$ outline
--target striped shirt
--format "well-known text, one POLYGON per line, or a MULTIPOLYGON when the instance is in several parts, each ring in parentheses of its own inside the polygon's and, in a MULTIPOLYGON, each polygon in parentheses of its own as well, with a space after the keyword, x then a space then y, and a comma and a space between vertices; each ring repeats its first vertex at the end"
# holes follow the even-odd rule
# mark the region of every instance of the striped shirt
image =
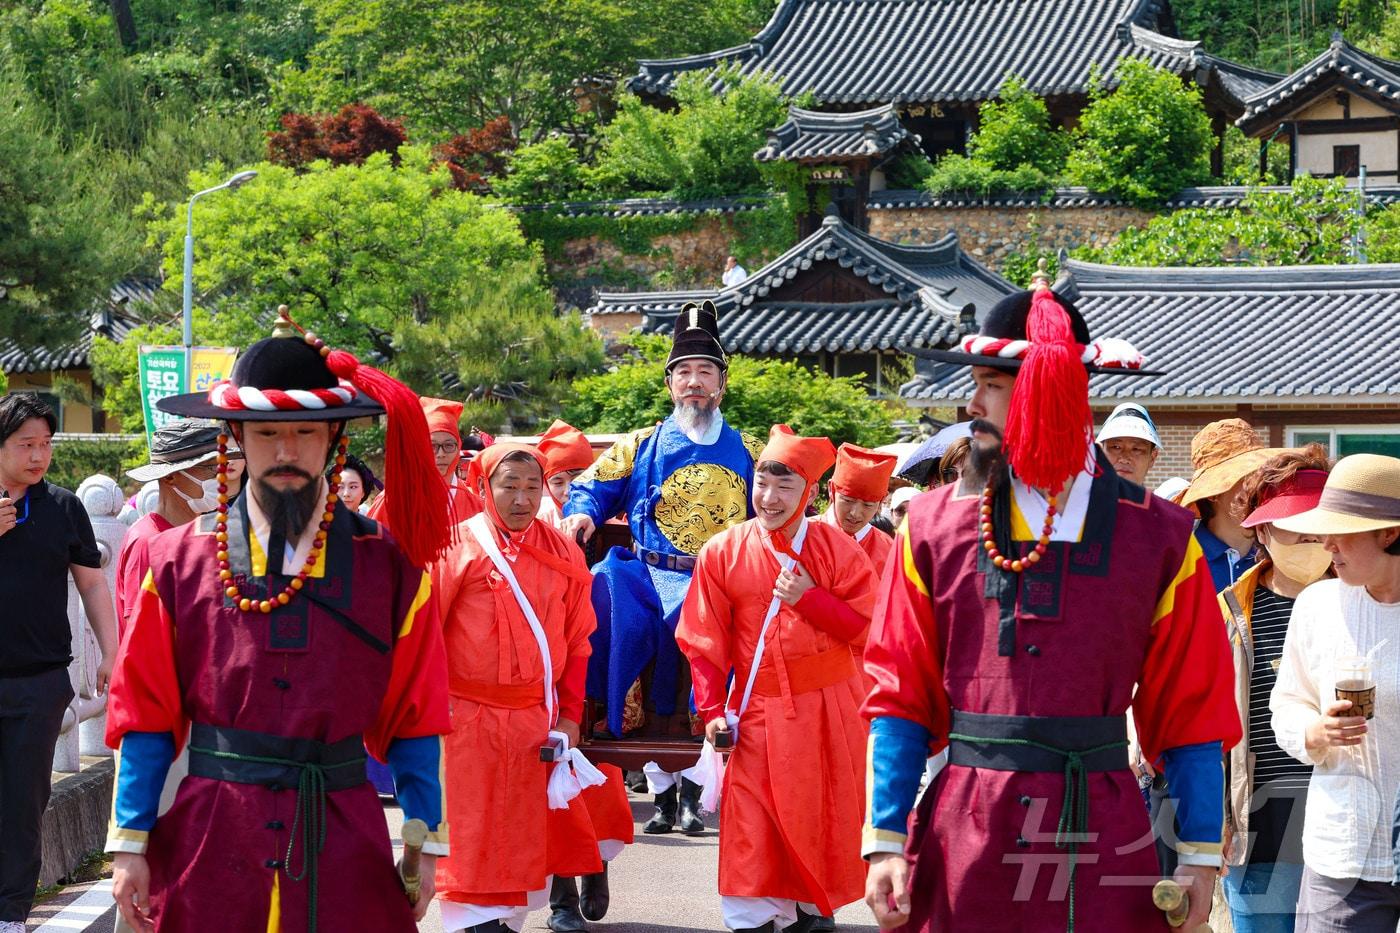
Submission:
POLYGON ((1270 862, 1301 863, 1304 806, 1312 768, 1292 757, 1278 745, 1271 723, 1270 696, 1276 682, 1294 600, 1280 595, 1260 584, 1255 589, 1250 617, 1250 628, 1253 656, 1250 679, 1248 747, 1254 758, 1249 821, 1248 861, 1254 864, 1270 862))

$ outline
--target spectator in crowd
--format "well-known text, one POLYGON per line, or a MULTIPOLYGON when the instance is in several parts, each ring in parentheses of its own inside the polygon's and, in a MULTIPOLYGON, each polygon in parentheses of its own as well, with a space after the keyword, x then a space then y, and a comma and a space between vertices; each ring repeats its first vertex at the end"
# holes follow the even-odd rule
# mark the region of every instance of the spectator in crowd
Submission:
POLYGON ((1107 418, 1097 437, 1097 441, 1118 475, 1136 484, 1145 486, 1147 476, 1161 452, 1162 444, 1151 416, 1143 406, 1133 403, 1124 403, 1116 407, 1107 418))
POLYGON ((1246 738, 1229 752, 1224 856, 1231 872, 1224 878, 1224 890, 1236 933, 1292 933, 1302 870, 1302 835, 1304 803, 1312 767, 1291 757, 1277 742, 1272 731, 1269 704, 1294 603, 1305 587, 1327 575, 1332 560, 1318 536, 1286 532, 1274 523, 1317 507, 1330 466, 1324 449, 1315 444, 1303 449, 1288 451, 1269 460, 1245 482, 1240 505, 1243 527, 1255 529, 1261 559, 1220 597, 1234 656, 1237 702, 1246 738))
POLYGON ((1392 808, 1400 782, 1400 459, 1361 453, 1341 459, 1330 473, 1316 508, 1276 522, 1274 527, 1293 534, 1321 536, 1337 576, 1308 587, 1296 600, 1270 705, 1277 744, 1299 761, 1314 766, 1306 798, 1307 817, 1303 830, 1303 873, 1297 911, 1299 932, 1395 930, 1400 922, 1400 896, 1391 849, 1392 808))
POLYGON ((918 488, 911 486, 907 486, 896 489, 890 498, 891 519, 896 532, 901 528, 907 514, 909 502, 923 491, 918 488))
POLYGON ((1255 542, 1253 530, 1242 527, 1234 504, 1246 479, 1266 461, 1283 451, 1265 447, 1249 424, 1241 419, 1233 418, 1209 423, 1193 439, 1191 449, 1194 475, 1180 502, 1182 506, 1195 507, 1201 519, 1196 528, 1196 536, 1208 561, 1217 592, 1235 583, 1255 562, 1255 542))
POLYGON ((971 442, 970 438, 962 437, 953 442, 940 460, 938 470, 936 485, 945 485, 959 482, 967 465, 971 442))
POLYGON ((95 683, 99 693, 106 693, 117 646, 114 607, 91 524, 83 505, 74 494, 43 479, 51 464, 57 416, 33 394, 13 393, 0 399, 0 585, 5 595, 5 612, 0 615, 0 933, 24 933, 41 867, 40 823, 50 795, 52 759, 65 711, 74 695, 67 668, 73 659, 68 604, 68 580, 71 576, 102 654, 95 683))
POLYGON ((341 469, 342 477, 340 491, 341 500, 352 511, 361 512, 373 494, 382 489, 383 485, 375 476, 371 469, 360 459, 354 456, 347 456, 345 466, 341 469))
POLYGON ((724 272, 722 276, 722 283, 726 288, 735 286, 745 281, 748 277, 747 271, 737 261, 735 256, 729 255, 726 259, 724 272))
POLYGON ((219 486, 215 473, 219 424, 206 420, 178 420, 158 429, 152 437, 149 463, 128 471, 127 476, 141 483, 156 482, 159 497, 154 508, 134 523, 124 537, 117 561, 115 602, 118 630, 123 630, 149 568, 147 549, 150 539, 163 531, 185 524, 201 514, 212 511, 218 506, 219 486))

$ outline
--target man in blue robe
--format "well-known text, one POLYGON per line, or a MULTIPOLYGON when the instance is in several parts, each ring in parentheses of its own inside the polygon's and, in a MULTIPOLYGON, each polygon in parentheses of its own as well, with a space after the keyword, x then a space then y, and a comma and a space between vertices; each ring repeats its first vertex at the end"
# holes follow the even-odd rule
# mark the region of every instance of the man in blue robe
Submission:
MULTIPOLYGON (((714 535, 753 516, 749 500, 756 454, 763 444, 727 425, 719 409, 727 384, 727 359, 720 344, 715 309, 708 300, 704 305, 688 304, 677 317, 665 378, 675 407, 672 415, 657 425, 639 430, 617 442, 571 485, 561 530, 571 538, 581 532, 586 540, 608 519, 625 512, 634 541, 633 550, 614 547, 594 569, 593 601, 598 621, 588 679, 588 695, 606 701, 608 729, 621 737, 626 695, 646 667, 651 664, 650 700, 659 718, 689 713, 683 697, 679 697, 682 658, 673 635, 700 548, 714 535)), ((704 832, 698 813, 698 786, 681 779, 678 786, 656 786, 657 816, 643 829, 651 833, 671 832, 679 808, 682 832, 704 832)))

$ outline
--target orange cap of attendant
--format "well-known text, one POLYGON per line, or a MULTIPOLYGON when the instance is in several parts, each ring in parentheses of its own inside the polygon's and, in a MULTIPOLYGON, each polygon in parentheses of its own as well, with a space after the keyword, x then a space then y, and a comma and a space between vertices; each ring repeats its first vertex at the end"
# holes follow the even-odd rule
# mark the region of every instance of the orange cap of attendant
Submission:
POLYGON ((897 457, 892 454, 873 450, 844 442, 836 452, 835 470, 830 485, 842 495, 866 502, 881 502, 888 493, 888 485, 897 463, 897 457))
POLYGON ((536 446, 544 459, 544 476, 546 480, 560 472, 586 469, 593 464, 594 457, 592 447, 583 432, 560 420, 556 419, 542 436, 536 446))
MULTIPOLYGON (((472 460, 472 466, 479 471, 478 476, 489 486, 490 478, 506 456, 518 452, 525 453, 537 462, 543 471, 545 467, 545 459, 535 446, 518 443, 492 444, 472 460)), ((493 523, 503 531, 506 527, 497 510, 491 491, 487 488, 483 497, 485 509, 493 523)))
POLYGON ((816 484, 837 459, 836 449, 827 437, 803 437, 796 435, 787 424, 779 424, 772 427, 767 445, 756 459, 756 462, 775 461, 782 463, 805 479, 809 485, 816 484))
POLYGON ((450 400, 427 397, 420 397, 419 401, 428 424, 429 433, 444 432, 452 434, 458 441, 460 447, 461 438, 459 422, 464 407, 462 403, 450 400))

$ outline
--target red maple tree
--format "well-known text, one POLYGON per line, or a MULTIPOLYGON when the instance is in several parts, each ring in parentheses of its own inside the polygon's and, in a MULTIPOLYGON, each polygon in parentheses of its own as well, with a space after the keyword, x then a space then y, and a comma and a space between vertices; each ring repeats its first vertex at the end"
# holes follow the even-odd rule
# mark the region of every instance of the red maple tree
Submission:
POLYGON ((490 178, 504 173, 508 154, 516 148, 518 142, 508 117, 500 116, 489 121, 483 126, 458 135, 435 149, 435 154, 447 167, 453 178, 453 184, 457 189, 482 194, 490 192, 490 178))
POLYGON ((267 146, 269 162, 299 168, 315 161, 325 159, 336 165, 361 164, 375 152, 389 152, 394 165, 398 164, 398 150, 408 139, 401 121, 383 117, 371 107, 358 103, 344 105, 338 113, 321 115, 286 113, 281 118, 282 132, 269 132, 267 146))

